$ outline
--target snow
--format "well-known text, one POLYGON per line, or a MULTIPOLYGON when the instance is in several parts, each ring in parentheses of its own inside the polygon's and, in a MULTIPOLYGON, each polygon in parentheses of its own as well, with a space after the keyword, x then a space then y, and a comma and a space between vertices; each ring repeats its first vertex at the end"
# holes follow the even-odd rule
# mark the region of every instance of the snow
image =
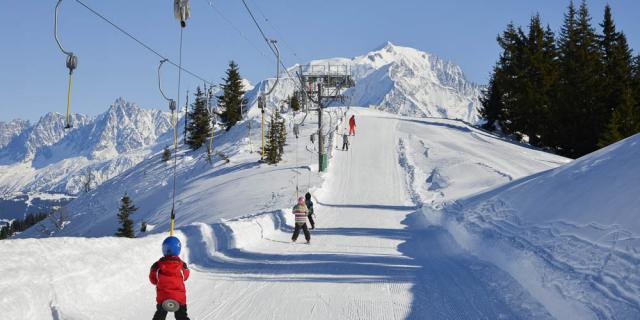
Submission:
MULTIPOLYGON (((50 112, 32 125, 25 121, 15 120, 8 123, 0 123, 0 194, 41 192, 64 193, 76 196, 83 192, 87 176, 92 175, 92 189, 130 169, 171 143, 169 113, 158 110, 141 108, 134 103, 118 98, 107 111, 95 118, 79 114, 71 114, 72 130, 65 130, 65 115, 50 112)), ((467 81, 460 67, 426 52, 388 43, 371 52, 354 58, 334 58, 310 61, 311 64, 325 65, 331 63, 345 64, 353 71, 357 86, 344 92, 352 97, 350 104, 367 107, 373 105, 380 109, 403 115, 443 118, 457 118, 473 123, 478 121, 479 97, 482 87, 467 81)), ((246 116, 256 128, 256 119, 260 117, 260 112, 257 108, 257 98, 264 89, 271 87, 275 79, 267 79, 254 86, 244 78, 243 83, 249 105, 246 116)), ((288 78, 283 72, 278 86, 268 98, 269 109, 282 105, 298 86, 298 79, 288 78)), ((298 65, 289 69, 293 75, 298 69, 298 65)), ((179 127, 184 122, 179 120, 179 127)))
POLYGON ((30 126, 29 121, 17 119, 8 122, 4 122, 0 121, 0 148, 2 148, 9 144, 16 136, 18 136, 26 129, 30 126))
POLYGON ((5 146, 0 148, 0 192, 7 194, 19 192, 27 193, 34 192, 61 193, 76 195, 81 192, 87 175, 92 174, 94 187, 134 166, 148 156, 160 144, 169 140, 170 136, 166 134, 171 126, 169 114, 157 110, 143 109, 119 97, 106 112, 94 118, 76 114, 72 114, 73 129, 64 129, 65 120, 63 115, 52 113, 45 115, 34 126, 24 129, 21 134, 17 135, 5 146))
POLYGON ((640 314, 640 256, 637 248, 640 243, 640 224, 638 218, 640 201, 637 195, 640 191, 640 170, 637 159, 640 154, 640 134, 583 157, 564 166, 517 180, 490 191, 447 204, 442 212, 427 208, 423 211, 433 222, 445 226, 468 250, 477 251, 510 273, 539 297, 546 300, 545 305, 558 318, 638 318, 640 314), (556 299, 573 301, 575 307, 558 306, 556 299))
MULTIPOLYGON (((363 107, 376 106, 380 109, 393 113, 409 116, 460 119, 474 124, 480 120, 478 110, 480 106, 479 98, 483 87, 470 82, 465 77, 460 67, 449 61, 443 60, 432 54, 407 47, 398 46, 389 42, 369 53, 352 58, 331 58, 310 61, 308 65, 322 66, 337 65, 345 66, 351 70, 356 86, 343 92, 350 97, 350 104, 363 107)), ((280 80, 281 82, 274 93, 269 96, 268 102, 273 105, 279 105, 298 88, 299 80, 289 78, 283 73, 280 80)), ((254 89, 246 93, 251 106, 256 106, 258 93, 266 86, 270 87, 275 79, 267 79, 257 84, 254 89)), ((299 71, 300 65, 296 65, 288 69, 292 75, 299 71)), ((255 116, 260 110, 253 110, 255 116)))
MULTIPOLYGON (((474 120, 474 98, 480 87, 467 83, 459 68, 425 53, 388 43, 370 54, 352 59, 337 58, 317 61, 350 63, 359 82, 353 90, 355 101, 373 108, 328 108, 323 133, 338 127, 329 137, 330 165, 327 173, 317 173, 317 151, 308 137, 317 131, 316 114, 285 114, 289 134, 283 162, 275 166, 259 163, 259 111, 251 107, 246 118, 229 131, 217 130, 212 146, 230 159, 215 155, 209 163, 205 150, 191 151, 181 145, 176 168, 176 232, 185 245, 181 257, 189 263, 193 273, 187 284, 190 316, 195 319, 579 319, 640 319, 640 261, 639 178, 640 134, 574 161, 498 137, 470 125, 474 120), (290 242, 293 220, 291 205, 308 190, 314 195, 317 229, 312 231, 311 245, 290 242), (345 129, 344 112, 357 118, 358 128, 348 151, 337 150, 337 139, 345 129), (291 125, 304 120, 299 140, 292 136, 291 125)), ((55 228, 49 219, 9 240, 0 241, 0 295, 4 319, 149 319, 155 308, 154 289, 146 280, 150 265, 160 257, 160 243, 167 234, 172 203, 173 166, 160 160, 162 149, 172 137, 163 112, 140 109, 119 99, 106 113, 94 119, 75 116, 84 125, 69 132, 60 131, 61 117, 52 113, 31 128, 5 130, 12 139, 1 152, 0 191, 29 189, 27 202, 37 198, 33 191, 70 190, 79 196, 65 206, 63 228, 55 228), (139 209, 133 215, 137 228, 143 221, 149 224, 148 232, 135 239, 115 239, 119 199, 126 191, 139 209), (90 192, 80 192, 81 174, 90 169, 99 180, 90 192)), ((269 98, 270 106, 277 106, 296 86, 286 77, 269 98)), ((275 80, 269 79, 257 84, 247 96, 254 107, 256 95, 275 80)), ((39 198, 53 200, 63 197, 45 194, 39 198)))
MULTIPOLYGON (((307 180, 307 169, 316 159, 305 150, 311 147, 306 141, 315 126, 311 121, 304 126, 300 143, 289 142, 284 163, 277 166, 256 165, 256 154, 247 153, 245 123, 218 138, 217 149, 233 153, 232 162, 208 164, 202 155, 194 152, 180 156, 177 235, 184 241, 182 258, 189 262, 193 274, 187 283, 190 316, 196 319, 297 318, 320 319, 461 319, 548 319, 637 318, 638 253, 626 252, 622 234, 615 247, 604 247, 609 259, 599 261, 597 242, 585 243, 578 236, 568 243, 566 235, 545 227, 547 216, 537 214, 538 210, 515 206, 518 195, 552 201, 563 194, 546 193, 548 188, 569 187, 588 179, 602 179, 601 172, 627 171, 616 179, 634 181, 637 170, 628 160, 637 157, 637 137, 574 162, 496 137, 456 120, 408 118, 368 109, 352 108, 347 113, 357 115, 357 135, 351 138, 351 151, 334 150, 328 173, 308 175, 312 182, 301 182, 303 193, 309 185, 314 196, 317 225, 309 245, 290 242, 293 220, 290 209, 295 197, 295 180, 307 180), (588 263, 605 264, 600 273, 588 274, 588 263), (541 188, 518 191, 538 179, 543 182, 541 188), (502 206, 490 201, 501 199, 502 206)), ((0 299, 9 306, 3 315, 9 319, 128 319, 152 316, 155 292, 146 279, 149 266, 160 256, 160 242, 166 235, 169 200, 153 193, 166 194, 168 166, 153 157, 74 201, 79 208, 93 204, 89 198, 116 198, 126 185, 140 209, 135 219, 146 218, 155 228, 140 239, 65 237, 0 241, 0 249, 8 258, 0 267, 0 299)), ((95 212, 79 212, 59 235, 98 236, 112 232, 116 222, 100 216, 116 216, 94 204, 95 212)), ((565 216, 559 211, 549 223, 562 219, 567 233, 592 217, 565 216)), ((609 190, 604 183, 597 186, 593 194, 609 190)), ((582 205, 577 195, 572 204, 582 205)), ((602 217, 599 223, 614 224, 602 217)), ((636 184, 625 185, 633 192, 636 184)), ((619 215, 615 223, 626 221, 619 215)))

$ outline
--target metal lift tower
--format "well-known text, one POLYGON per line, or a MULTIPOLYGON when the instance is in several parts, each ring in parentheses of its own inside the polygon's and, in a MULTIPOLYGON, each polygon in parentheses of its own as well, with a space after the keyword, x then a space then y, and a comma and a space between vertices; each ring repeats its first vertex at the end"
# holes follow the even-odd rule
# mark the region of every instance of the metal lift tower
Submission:
POLYGON ((348 100, 348 96, 344 95, 346 90, 355 86, 355 83, 352 77, 350 65, 346 64, 319 63, 301 66, 298 74, 304 91, 301 101, 305 108, 309 111, 314 110, 318 112, 318 142, 319 164, 319 171, 324 172, 327 167, 327 153, 324 147, 324 135, 322 131, 322 115, 324 109, 333 103, 338 103, 343 104, 348 100))

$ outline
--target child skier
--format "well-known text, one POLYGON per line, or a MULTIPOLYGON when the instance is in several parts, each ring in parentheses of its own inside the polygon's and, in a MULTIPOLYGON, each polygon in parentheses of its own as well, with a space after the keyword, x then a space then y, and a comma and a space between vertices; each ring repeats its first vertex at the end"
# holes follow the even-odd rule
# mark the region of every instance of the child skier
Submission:
POLYGON ((182 261, 179 257, 181 246, 180 240, 174 236, 170 236, 163 241, 162 248, 164 257, 160 259, 152 265, 149 275, 149 279, 152 284, 156 286, 156 299, 157 305, 153 320, 165 320, 169 311, 175 312, 175 316, 176 320, 189 320, 187 313, 186 292, 184 282, 189 278, 190 272, 186 263, 182 261))
POLYGON ((308 211, 308 212, 307 216, 311 226, 312 231, 314 228, 315 230, 315 223, 313 217, 314 214, 313 203, 311 199, 311 195, 308 191, 305 195, 305 203, 307 207, 308 211))
POLYGON ((349 140, 348 136, 346 132, 344 132, 343 135, 343 140, 342 151, 348 151, 349 145, 349 140))
POLYGON ((310 234, 306 223, 307 221, 308 210, 305 201, 305 197, 298 197, 298 203, 294 206, 292 211, 295 216, 295 227, 294 232, 292 237, 292 241, 295 242, 299 235, 301 228, 303 231, 308 245, 310 242, 310 234))

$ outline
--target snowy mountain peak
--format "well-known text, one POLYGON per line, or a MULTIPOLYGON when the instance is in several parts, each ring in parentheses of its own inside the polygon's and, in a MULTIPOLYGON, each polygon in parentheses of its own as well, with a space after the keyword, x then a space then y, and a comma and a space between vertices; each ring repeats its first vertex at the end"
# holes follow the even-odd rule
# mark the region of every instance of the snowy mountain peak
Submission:
POLYGON ((14 138, 22 133, 23 131, 31 126, 29 121, 19 119, 15 119, 8 122, 4 122, 0 121, 0 150, 4 147, 14 138))
MULTIPOLYGON (((369 53, 352 58, 336 58, 313 60, 308 64, 317 65, 344 64, 350 67, 356 86, 346 91, 351 98, 351 105, 367 107, 371 106, 394 113, 411 116, 460 119, 473 123, 479 122, 478 109, 480 105, 479 99, 482 87, 467 80, 461 68, 455 64, 428 53, 413 48, 400 46, 388 42, 369 53)), ((279 103, 297 89, 298 84, 297 79, 283 79, 268 102, 273 105, 279 103)), ((255 89, 249 93, 249 102, 260 93, 255 89)), ((271 78, 257 84, 255 88, 263 88, 265 84, 273 81, 271 78)), ((289 69, 293 71, 298 71, 299 64, 289 69)))
POLYGON ((0 148, 0 165, 7 165, 0 169, 0 177, 7 183, 0 182, 0 190, 8 192, 30 192, 34 191, 55 192, 75 194, 79 192, 85 175, 90 171, 94 176, 94 182, 98 184, 134 166, 142 160, 160 140, 169 139, 165 133, 171 128, 170 115, 159 110, 144 109, 122 98, 117 98, 107 111, 94 118, 74 113, 71 118, 72 129, 65 129, 65 116, 57 113, 49 113, 44 116, 34 125, 13 136, 4 148, 0 148), (20 166, 20 170, 28 170, 21 173, 16 166, 20 166))

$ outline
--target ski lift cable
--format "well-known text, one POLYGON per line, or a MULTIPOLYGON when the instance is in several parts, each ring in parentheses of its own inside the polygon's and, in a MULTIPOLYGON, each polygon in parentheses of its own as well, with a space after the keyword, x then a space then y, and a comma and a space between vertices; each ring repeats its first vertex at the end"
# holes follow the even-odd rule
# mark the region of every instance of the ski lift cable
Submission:
POLYGON ((211 81, 207 80, 203 77, 183 67, 179 64, 173 61, 165 56, 142 41, 137 38, 129 32, 114 23, 103 15, 98 12, 86 4, 81 0, 75 0, 75 1, 93 14, 109 24, 116 29, 137 43, 144 48, 157 56, 162 59, 166 59, 168 63, 172 65, 182 71, 196 78, 209 84, 213 84, 211 81))
POLYGON ((284 38, 279 30, 274 23, 272 23, 271 19, 267 18, 263 11, 260 7, 258 3, 254 1, 254 5, 258 12, 260 14, 267 24, 269 24, 278 37, 282 42, 287 49, 291 51, 293 56, 298 57, 298 55, 294 49, 290 46, 289 46, 287 41, 284 38))
MULTIPOLYGON (((183 31, 186 26, 186 21, 190 16, 190 9, 188 0, 176 0, 174 3, 174 15, 180 22, 179 58, 178 65, 177 103, 179 106, 180 100, 182 64, 183 35, 183 31)), ((170 219, 170 236, 174 236, 175 216, 175 205, 177 177, 177 155, 178 151, 177 134, 177 120, 174 122, 172 117, 174 136, 174 153, 173 176, 172 199, 172 205, 170 219)))
MULTIPOLYGON (((279 56, 279 54, 272 44, 255 17, 255 16, 247 4, 245 0, 241 0, 244 6, 244 7, 250 16, 255 25, 258 29, 263 39, 273 54, 277 56, 280 64, 290 79, 295 79, 285 65, 283 61, 279 56)), ((296 85, 298 85, 299 86, 300 85, 296 83, 296 85)))
POLYGON ((203 0, 208 2, 208 4, 218 16, 219 16, 233 29, 252 47, 260 54, 263 58, 268 59, 266 53, 262 50, 253 42, 228 18, 209 0, 203 0))

